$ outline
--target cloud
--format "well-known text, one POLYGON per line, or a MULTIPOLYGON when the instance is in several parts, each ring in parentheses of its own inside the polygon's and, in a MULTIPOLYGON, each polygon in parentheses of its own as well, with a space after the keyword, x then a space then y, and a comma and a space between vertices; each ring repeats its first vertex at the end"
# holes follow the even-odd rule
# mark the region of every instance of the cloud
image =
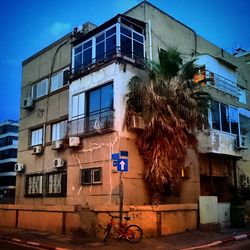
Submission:
POLYGON ((48 29, 48 33, 53 36, 56 37, 61 36, 59 35, 63 35, 70 31, 71 25, 68 23, 58 22, 56 22, 52 24, 48 29))

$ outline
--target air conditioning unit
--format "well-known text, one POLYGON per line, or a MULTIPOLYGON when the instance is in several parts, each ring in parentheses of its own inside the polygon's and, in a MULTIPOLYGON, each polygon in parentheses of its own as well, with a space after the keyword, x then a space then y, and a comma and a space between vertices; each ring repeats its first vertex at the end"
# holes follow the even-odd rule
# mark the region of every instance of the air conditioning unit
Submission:
POLYGON ((43 151, 42 145, 36 145, 38 146, 34 146, 33 149, 33 153, 31 154, 35 155, 39 155, 42 154, 42 149, 43 151))
POLYGON ((17 172, 24 172, 25 169, 24 164, 20 163, 16 163, 14 167, 14 171, 17 172))
POLYGON ((129 125, 129 129, 132 130, 143 130, 145 127, 144 121, 142 117, 138 115, 132 115, 134 116, 130 116, 129 125))
POLYGON ((55 158, 53 161, 53 167, 56 168, 61 168, 65 166, 65 161, 61 158, 55 158))
POLYGON ((69 147, 78 147, 80 144, 80 138, 78 137, 69 137, 69 147))
POLYGON ((247 137, 243 135, 237 135, 235 143, 235 147, 238 149, 247 149, 247 137))
POLYGON ((52 144, 51 150, 52 148, 52 150, 56 150, 62 148, 63 148, 63 140, 56 140, 58 141, 53 141, 52 144))
POLYGON ((33 106, 33 99, 31 97, 27 97, 23 99, 22 104, 22 108, 25 109, 31 109, 33 106))

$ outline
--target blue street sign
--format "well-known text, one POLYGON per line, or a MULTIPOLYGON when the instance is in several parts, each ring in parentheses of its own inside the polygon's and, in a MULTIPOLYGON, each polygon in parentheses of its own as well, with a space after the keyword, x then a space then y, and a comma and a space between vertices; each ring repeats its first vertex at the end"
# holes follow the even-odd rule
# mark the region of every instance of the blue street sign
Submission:
POLYGON ((117 161, 119 158, 119 153, 115 153, 111 155, 111 159, 114 161, 117 161))
POLYGON ((120 156, 128 157, 128 151, 120 151, 120 156))
POLYGON ((118 159, 117 170, 118 171, 128 172, 128 159, 118 159))

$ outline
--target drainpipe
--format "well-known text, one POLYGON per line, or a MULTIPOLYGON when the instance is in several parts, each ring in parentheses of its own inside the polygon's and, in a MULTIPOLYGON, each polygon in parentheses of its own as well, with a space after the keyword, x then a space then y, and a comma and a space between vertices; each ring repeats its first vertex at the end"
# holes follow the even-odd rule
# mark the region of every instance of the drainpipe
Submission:
POLYGON ((151 25, 151 21, 149 18, 148 22, 148 26, 149 38, 149 60, 152 61, 152 30, 151 25))

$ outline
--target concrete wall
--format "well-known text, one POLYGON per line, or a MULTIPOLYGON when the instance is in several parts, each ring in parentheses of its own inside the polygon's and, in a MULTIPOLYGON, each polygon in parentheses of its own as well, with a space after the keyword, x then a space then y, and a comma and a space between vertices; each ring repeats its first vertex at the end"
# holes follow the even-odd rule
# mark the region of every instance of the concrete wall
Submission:
MULTIPOLYGON (((106 212, 110 212, 115 215, 119 215, 119 206, 96 206, 93 210, 85 209, 81 207, 73 206, 40 206, 14 205, 0 205, 0 226, 14 227, 32 230, 45 231, 56 233, 66 233, 70 234, 79 233, 83 233, 101 238, 103 239, 104 229, 111 219, 106 212), (8 220, 5 218, 11 218, 8 220)), ((170 205, 150 206, 124 206, 123 210, 123 214, 132 217, 128 224, 137 224, 142 228, 144 237, 152 237, 173 234, 197 229, 197 212, 198 208, 197 204, 174 204, 170 205)))

